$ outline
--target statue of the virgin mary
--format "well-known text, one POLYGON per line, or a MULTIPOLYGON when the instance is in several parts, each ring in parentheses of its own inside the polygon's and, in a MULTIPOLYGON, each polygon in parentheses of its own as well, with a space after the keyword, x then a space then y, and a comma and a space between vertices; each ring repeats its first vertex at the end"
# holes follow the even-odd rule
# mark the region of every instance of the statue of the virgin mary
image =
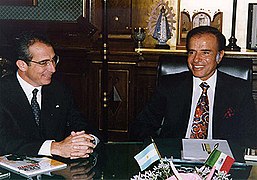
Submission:
POLYGON ((170 48, 168 44, 165 43, 171 38, 171 31, 170 31, 168 22, 167 18, 165 14, 165 9, 163 5, 160 11, 160 14, 156 23, 155 29, 153 34, 153 38, 158 40, 158 45, 157 43, 156 48, 163 48, 168 49, 170 48))

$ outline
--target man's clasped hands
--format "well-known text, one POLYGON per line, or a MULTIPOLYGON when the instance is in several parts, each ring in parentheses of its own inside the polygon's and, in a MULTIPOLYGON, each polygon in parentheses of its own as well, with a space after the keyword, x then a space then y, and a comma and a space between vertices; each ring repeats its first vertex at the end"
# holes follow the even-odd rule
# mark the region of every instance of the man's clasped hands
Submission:
POLYGON ((74 159, 81 158, 85 158, 89 157, 90 154, 93 153, 93 150, 96 146, 97 145, 92 142, 96 140, 95 139, 92 135, 88 134, 85 133, 85 131, 81 131, 77 132, 72 131, 70 135, 71 136, 66 137, 63 141, 57 142, 52 142, 51 149, 51 154, 54 155, 58 155, 67 158, 74 159))

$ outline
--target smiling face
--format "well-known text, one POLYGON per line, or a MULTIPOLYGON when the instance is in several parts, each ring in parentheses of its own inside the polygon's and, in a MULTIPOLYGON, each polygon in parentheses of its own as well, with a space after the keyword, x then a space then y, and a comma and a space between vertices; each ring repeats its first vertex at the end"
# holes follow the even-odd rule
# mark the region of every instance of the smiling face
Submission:
MULTIPOLYGON (((29 62, 28 64, 21 60, 18 60, 17 63, 16 63, 19 69, 18 72, 22 79, 23 79, 30 84, 35 87, 46 85, 51 83, 51 79, 53 74, 56 70, 55 69, 55 64, 51 63, 48 64, 50 65, 42 66, 33 62, 29 62)), ((55 55, 54 51, 52 47, 41 42, 36 42, 28 48, 29 51, 31 55, 32 59, 30 60, 37 62, 44 60, 48 60, 53 58, 55 55)))
POLYGON ((207 33, 209 34, 204 34, 196 35, 192 36, 189 42, 188 47, 188 66, 189 68, 192 72, 194 76, 199 78, 204 81, 210 78, 214 73, 216 69, 217 65, 221 60, 224 54, 224 51, 218 51, 218 43, 216 37, 212 34, 207 33))

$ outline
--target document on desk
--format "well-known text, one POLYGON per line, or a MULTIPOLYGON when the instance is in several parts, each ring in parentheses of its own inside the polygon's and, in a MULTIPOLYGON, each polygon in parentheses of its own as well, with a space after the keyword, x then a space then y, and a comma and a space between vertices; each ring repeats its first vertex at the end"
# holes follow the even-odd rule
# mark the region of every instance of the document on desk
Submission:
POLYGON ((181 155, 183 160, 201 161, 205 161, 209 155, 215 147, 216 145, 218 150, 233 158, 233 155, 228 143, 226 140, 210 139, 182 139, 182 143, 183 149, 181 155))
POLYGON ((31 180, 33 176, 37 176, 37 175, 46 173, 62 169, 65 169, 67 166, 67 164, 61 162, 47 157, 29 157, 27 156, 11 155, 12 154, 8 155, 0 156, 0 165, 1 167, 10 171, 18 174, 31 180))

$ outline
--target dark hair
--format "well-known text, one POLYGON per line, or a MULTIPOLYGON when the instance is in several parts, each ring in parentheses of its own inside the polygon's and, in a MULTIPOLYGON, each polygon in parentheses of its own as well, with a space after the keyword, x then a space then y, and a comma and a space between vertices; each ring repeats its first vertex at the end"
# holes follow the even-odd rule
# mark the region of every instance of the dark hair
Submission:
POLYGON ((220 51, 225 49, 226 41, 226 39, 224 35, 217 29, 213 27, 209 26, 201 26, 197 27, 189 31, 187 35, 186 42, 186 48, 188 52, 189 50, 189 42, 192 37, 196 35, 211 34, 213 34, 216 38, 218 42, 218 50, 220 51))
POLYGON ((33 45, 33 44, 37 42, 41 42, 49 46, 53 46, 49 39, 44 35, 34 32, 24 32, 20 34, 20 35, 17 39, 16 49, 17 51, 17 56, 16 60, 24 60, 26 63, 29 59, 30 60, 33 58, 30 52, 29 51, 29 47, 33 45))

